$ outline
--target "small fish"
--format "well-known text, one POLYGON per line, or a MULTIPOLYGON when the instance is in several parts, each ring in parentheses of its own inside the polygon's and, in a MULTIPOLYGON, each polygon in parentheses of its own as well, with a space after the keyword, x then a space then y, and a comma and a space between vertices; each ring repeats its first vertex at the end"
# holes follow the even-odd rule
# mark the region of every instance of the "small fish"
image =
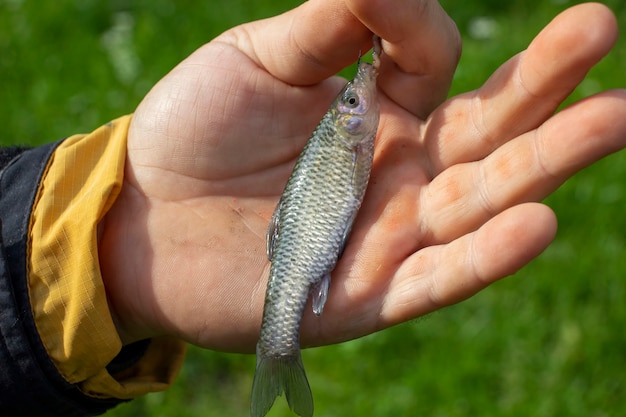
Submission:
POLYGON ((363 199, 370 174, 379 119, 379 110, 376 85, 381 49, 380 38, 374 36, 373 64, 359 62, 357 75, 341 91, 313 133, 299 157, 271 219, 267 234, 267 253, 271 266, 265 301, 260 337, 256 348, 257 360, 251 396, 251 417, 264 417, 278 397, 284 392, 290 408, 302 417, 311 417, 313 413, 313 399, 300 354, 299 337, 301 320, 308 298, 312 296, 313 312, 321 316, 327 298, 330 282, 330 274, 343 252, 354 221, 363 199))

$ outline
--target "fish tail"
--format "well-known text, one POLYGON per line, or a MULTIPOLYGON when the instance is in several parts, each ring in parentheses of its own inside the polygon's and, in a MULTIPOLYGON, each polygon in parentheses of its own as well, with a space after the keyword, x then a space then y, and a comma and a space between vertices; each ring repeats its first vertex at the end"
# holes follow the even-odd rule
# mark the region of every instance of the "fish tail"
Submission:
POLYGON ((272 406, 276 398, 284 392, 289 406, 295 413, 302 417, 313 417, 313 399, 299 350, 297 355, 276 358, 257 355, 257 364, 252 387, 251 404, 251 417, 264 417, 272 406))

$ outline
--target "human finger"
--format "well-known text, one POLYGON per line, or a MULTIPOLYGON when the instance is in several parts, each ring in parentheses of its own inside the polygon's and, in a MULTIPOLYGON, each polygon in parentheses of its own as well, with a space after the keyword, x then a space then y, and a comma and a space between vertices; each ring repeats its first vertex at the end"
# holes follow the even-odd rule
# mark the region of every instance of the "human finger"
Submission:
POLYGON ((460 41, 454 24, 434 0, 413 0, 397 2, 354 0, 317 0, 307 2, 295 9, 276 17, 243 25, 227 32, 216 39, 235 45, 273 75, 287 83, 297 85, 310 85, 321 81, 355 61, 359 53, 370 48, 372 31, 385 38, 385 54, 395 62, 387 62, 381 73, 380 82, 390 96, 406 107, 415 111, 417 107, 432 107, 444 98, 460 51, 460 41), (423 101, 429 102, 428 106, 416 106, 413 94, 418 92, 422 95, 414 94, 423 101), (429 97, 433 92, 437 93, 435 99, 429 97))
POLYGON ((498 280, 514 273, 540 254, 554 239, 557 224, 555 215, 547 206, 537 203, 527 203, 508 209, 486 223, 476 231, 465 235, 445 245, 430 246, 420 250, 406 260, 395 274, 381 307, 380 315, 384 325, 399 323, 466 299, 498 280))
POLYGON ((431 111, 445 100, 461 53, 461 38, 455 23, 447 14, 437 1, 387 2, 388 1, 353 0, 348 2, 348 7, 367 27, 383 39, 383 53, 378 81, 378 86, 391 100, 418 117, 425 119, 431 111))
POLYGON ((538 201, 546 197, 577 171, 611 153, 626 147, 626 90, 614 90, 593 96, 571 105, 549 119, 538 128, 524 134, 502 146, 481 161, 455 165, 439 175, 424 189, 420 199, 420 211, 425 228, 428 232, 424 243, 429 244, 449 241, 476 228, 502 210, 525 201, 538 201))
POLYGON ((538 126, 552 114, 557 107, 584 78, 588 70, 610 51, 617 39, 618 31, 615 16, 606 6, 595 3, 577 5, 558 15, 532 42, 526 51, 519 54, 500 67, 480 89, 451 100, 437 111, 429 121, 427 129, 436 131, 437 135, 428 135, 426 145, 430 159, 433 176, 453 164, 481 159, 503 143, 538 126))
POLYGON ((542 204, 530 203, 514 207, 495 217, 478 229, 449 243, 424 247, 406 257, 394 270, 388 271, 387 280, 381 285, 382 277, 372 270, 374 278, 365 278, 361 276, 345 280, 342 285, 335 287, 334 294, 340 293, 342 302, 329 308, 321 318, 305 313, 301 343, 307 347, 347 341, 423 315, 468 298, 495 281, 515 272, 542 252, 553 239, 556 231, 556 220, 552 211, 542 204), (363 290, 366 285, 376 287, 376 291, 363 290), (366 284, 368 279, 376 281, 366 284))

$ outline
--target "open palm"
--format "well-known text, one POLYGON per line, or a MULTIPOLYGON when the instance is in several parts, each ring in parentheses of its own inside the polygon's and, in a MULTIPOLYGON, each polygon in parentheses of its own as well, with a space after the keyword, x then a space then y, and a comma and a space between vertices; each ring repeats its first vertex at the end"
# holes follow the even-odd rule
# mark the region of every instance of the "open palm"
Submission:
POLYGON ((234 28, 192 54, 156 85, 136 111, 129 134, 127 165, 122 194, 107 217, 102 242, 104 280, 121 336, 127 342, 166 333, 212 349, 252 352, 258 336, 269 265, 265 252, 265 234, 269 219, 303 144, 345 81, 332 75, 368 47, 372 30, 385 40, 379 87, 381 94, 381 119, 370 185, 345 252, 334 272, 328 301, 321 317, 305 314, 302 331, 302 346, 326 344, 355 338, 429 312, 471 296, 495 280, 513 273, 543 251, 555 235, 556 221, 550 209, 537 203, 576 171, 626 144, 626 97, 622 91, 606 92, 578 103, 553 116, 554 110, 613 44, 617 33, 614 17, 605 7, 595 4, 577 6, 558 16, 526 50, 503 65, 479 90, 444 101, 459 54, 458 32, 435 2, 396 2, 382 13, 367 1, 321 1, 309 2, 284 15, 234 28))

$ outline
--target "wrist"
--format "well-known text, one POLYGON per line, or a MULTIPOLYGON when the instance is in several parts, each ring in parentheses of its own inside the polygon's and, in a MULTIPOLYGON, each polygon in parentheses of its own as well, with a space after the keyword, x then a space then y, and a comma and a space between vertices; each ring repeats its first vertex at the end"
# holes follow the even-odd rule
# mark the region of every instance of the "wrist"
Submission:
POLYGON ((136 262, 140 259, 146 259, 150 256, 141 252, 142 246, 136 241, 141 231, 134 230, 137 223, 137 219, 126 221, 124 214, 130 212, 137 213, 128 207, 125 188, 124 186, 118 198, 109 211, 98 225, 98 253, 102 280, 105 290, 111 317, 123 345, 127 345, 157 336, 158 332, 150 330, 153 326, 148 325, 142 313, 144 300, 150 295, 144 294, 137 287, 137 283, 143 273, 142 267, 136 262))

